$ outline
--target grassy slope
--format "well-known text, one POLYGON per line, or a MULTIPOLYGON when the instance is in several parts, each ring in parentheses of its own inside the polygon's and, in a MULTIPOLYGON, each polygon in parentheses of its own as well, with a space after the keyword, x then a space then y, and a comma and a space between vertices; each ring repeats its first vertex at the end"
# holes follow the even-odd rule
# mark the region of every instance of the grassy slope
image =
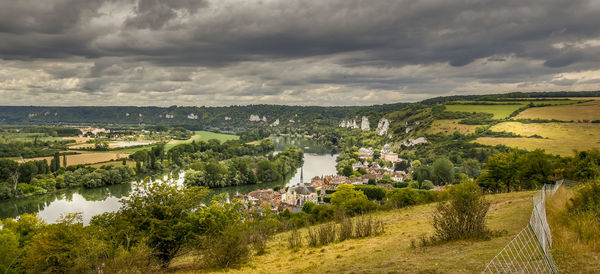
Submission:
POLYGON ((458 132, 464 134, 471 134, 475 132, 475 129, 480 125, 474 125, 460 124, 461 119, 452 119, 448 120, 436 120, 432 122, 431 126, 427 129, 426 133, 431 134, 435 134, 440 133, 448 135, 449 134, 453 134, 454 132, 458 132))
POLYGON ((545 149, 547 152, 564 156, 569 156, 573 154, 573 149, 581 150, 585 150, 593 148, 600 148, 600 143, 597 141, 600 140, 600 124, 596 123, 537 123, 525 124, 517 122, 504 122, 490 127, 490 130, 498 132, 512 132, 527 137, 537 134, 545 139, 533 138, 502 138, 484 137, 478 138, 476 142, 487 145, 492 145, 503 144, 508 146, 531 150, 539 148, 545 149))
MULTIPOLYGON (((276 235, 269 245, 267 254, 253 257, 250 262, 237 269, 229 269, 225 271, 244 273, 297 273, 301 272, 318 273, 327 273, 352 272, 356 273, 371 272, 381 273, 386 272, 428 272, 435 273, 480 272, 491 259, 526 225, 531 212, 531 195, 535 192, 519 192, 489 196, 493 203, 489 215, 488 224, 491 229, 507 231, 506 235, 487 241, 458 241, 432 247, 412 249, 410 245, 412 239, 418 240, 419 236, 432 234, 431 216, 436 204, 422 205, 410 208, 374 213, 375 217, 384 220, 386 224, 386 230, 383 235, 362 239, 355 239, 316 248, 305 247, 296 252, 287 248, 286 233, 276 235)), ((171 271, 185 273, 199 272, 192 256, 178 258, 171 266, 171 271)), ((302 230, 304 236, 306 231, 302 230)))
POLYGON ((553 119, 565 121, 580 121, 587 120, 591 121, 596 120, 600 120, 600 100, 594 100, 594 101, 578 104, 532 108, 525 110, 516 116, 515 119, 546 119, 550 120, 553 119))
POLYGON ((212 139, 216 139, 222 142, 229 140, 235 140, 239 139, 239 136, 235 135, 217 133, 205 131, 195 131, 193 136, 190 139, 186 140, 173 140, 166 144, 165 148, 167 151, 173 147, 179 144, 186 143, 191 143, 192 141, 196 141, 201 140, 206 141, 212 139))
POLYGON ((565 205, 569 198, 573 197, 573 189, 562 187, 551 197, 547 203, 547 208, 548 222, 552 232, 553 244, 553 248, 552 253, 559 269, 563 273, 600 273, 600 238, 586 242, 581 240, 571 225, 565 210, 565 205))
POLYGON ((508 117, 512 113, 518 109, 522 107, 522 105, 445 105, 446 111, 457 112, 475 112, 490 113, 494 115, 492 119, 504 119, 508 117))

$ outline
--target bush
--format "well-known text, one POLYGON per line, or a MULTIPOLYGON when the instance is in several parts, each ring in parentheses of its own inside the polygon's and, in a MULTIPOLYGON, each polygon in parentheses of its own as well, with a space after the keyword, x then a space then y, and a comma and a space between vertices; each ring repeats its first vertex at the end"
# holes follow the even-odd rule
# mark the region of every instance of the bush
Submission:
POLYGON ((302 237, 301 233, 297 229, 293 229, 290 233, 289 237, 288 238, 288 245, 290 249, 294 249, 295 250, 299 249, 302 245, 302 237))
POLYGON ((355 189, 361 191, 366 195, 369 200, 383 200, 385 197, 387 189, 385 187, 369 185, 357 185, 356 184, 355 189))
POLYGON ((400 208, 417 204, 418 198, 418 194, 416 190, 412 188, 403 188, 401 189, 393 189, 389 191, 386 196, 387 198, 386 204, 392 208, 400 208))
POLYGON ((205 247, 207 247, 203 252, 202 258, 206 266, 217 267, 229 267, 237 265, 247 261, 250 255, 249 236, 241 227, 235 226, 226 228, 220 236, 211 236, 205 247))
POLYGON ((475 182, 465 182, 452 187, 449 192, 449 201, 444 202, 440 202, 433 217, 433 225, 435 229, 435 237, 437 240, 444 241, 473 238, 482 238, 487 237, 489 231, 485 225, 485 218, 490 206, 489 202, 485 200, 481 190, 475 182))
POLYGON ((577 233, 578 237, 586 242, 588 242, 593 239, 600 239, 598 232, 600 229, 600 181, 592 181, 586 183, 578 188, 574 196, 567 202, 567 208, 568 218, 572 220, 571 225, 577 233))

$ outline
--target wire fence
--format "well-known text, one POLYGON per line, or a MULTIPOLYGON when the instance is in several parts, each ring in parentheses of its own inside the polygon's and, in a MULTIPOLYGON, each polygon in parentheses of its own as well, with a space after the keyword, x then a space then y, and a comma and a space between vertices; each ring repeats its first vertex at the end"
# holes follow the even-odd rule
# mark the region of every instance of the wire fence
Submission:
POLYGON ((488 264, 482 273, 559 273, 551 253, 552 245, 552 235, 546 219, 546 210, 545 203, 547 197, 551 197, 563 183, 560 181, 555 184, 545 184, 539 192, 533 196, 533 210, 528 225, 521 230, 488 264))

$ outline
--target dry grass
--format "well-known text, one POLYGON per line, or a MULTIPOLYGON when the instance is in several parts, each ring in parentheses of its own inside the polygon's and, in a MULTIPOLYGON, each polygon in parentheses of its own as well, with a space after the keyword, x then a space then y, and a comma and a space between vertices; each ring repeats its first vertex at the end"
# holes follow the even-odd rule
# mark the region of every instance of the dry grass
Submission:
POLYGON ((504 122, 489 128, 493 131, 500 132, 504 131, 515 133, 525 137, 536 135, 543 137, 545 139, 535 138, 508 138, 480 137, 475 142, 487 145, 498 145, 502 144, 510 147, 514 147, 528 150, 532 150, 540 148, 545 150, 550 153, 564 156, 568 156, 572 155, 574 149, 581 150, 588 150, 592 148, 600 148, 600 124, 592 123, 537 123, 525 124, 517 122, 504 122))
POLYGON ((600 120, 600 100, 596 100, 594 101, 578 104, 553 106, 533 108, 526 109, 517 115, 514 119, 545 119, 550 120, 554 119, 564 121, 581 121, 586 120, 591 121, 596 120, 600 120))
POLYGON ((572 224, 573 220, 568 217, 565 206, 568 200, 573 194, 572 189, 561 187, 552 198, 547 201, 547 208, 548 220, 552 234, 553 242, 553 248, 552 252, 558 267, 561 272, 566 273, 600 273, 600 237, 587 243, 581 240, 572 228, 572 224))
MULTIPOLYGON (((390 211, 373 213, 373 217, 385 221, 385 233, 379 236, 360 239, 350 239, 343 242, 315 248, 304 247, 296 251, 288 248, 287 233, 278 234, 269 242, 266 254, 253 257, 249 262, 238 269, 217 270, 241 273, 404 273, 473 273, 482 271, 487 263, 526 225, 531 212, 531 197, 534 192, 519 192, 495 195, 488 197, 492 202, 488 220, 489 227, 494 230, 507 230, 506 235, 486 241, 458 241, 425 248, 411 248, 411 240, 418 240, 422 236, 431 236, 433 232, 431 216, 435 208, 435 203, 390 211)), ((193 256, 185 256, 175 260, 169 270, 173 272, 196 273, 204 270, 198 270, 193 256)), ((306 229, 300 229, 302 235, 307 236, 306 229)))
MULTIPOLYGON (((126 158, 130 155, 126 153, 102 152, 94 152, 90 153, 85 153, 73 155, 67 155, 67 166, 74 165, 80 165, 100 163, 107 162, 121 158, 126 158)), ((53 157, 38 157, 36 158, 31 158, 25 159, 26 163, 28 161, 41 160, 46 160, 49 164, 53 157)), ((60 165, 63 166, 63 155, 60 158, 60 165)))
POLYGON ((440 133, 449 135, 455 133, 453 132, 458 132, 466 135, 474 133, 478 125, 473 125, 459 124, 460 119, 454 119, 450 120, 435 120, 427 131, 428 134, 435 134, 440 133))

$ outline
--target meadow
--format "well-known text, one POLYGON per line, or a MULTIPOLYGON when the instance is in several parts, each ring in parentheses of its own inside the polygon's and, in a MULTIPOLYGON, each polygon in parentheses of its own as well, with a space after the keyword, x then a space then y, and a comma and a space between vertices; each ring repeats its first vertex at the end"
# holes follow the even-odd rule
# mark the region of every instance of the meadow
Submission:
POLYGON ((600 238, 592 239, 587 242, 583 240, 578 236, 576 230, 571 226, 586 226, 588 223, 578 223, 572 224, 573 220, 569 220, 569 215, 565 207, 570 198, 574 196, 574 188, 561 187, 552 198, 547 201, 547 216, 549 225, 552 232, 553 246, 553 256, 560 271, 564 273, 598 273, 598 263, 600 260, 600 238))
POLYGON ((519 104, 501 105, 475 105, 463 104, 465 105, 457 104, 445 104, 446 111, 455 112, 475 112, 490 113, 494 115, 492 119, 504 119, 506 118, 515 111, 524 106, 519 104))
POLYGON ((523 111, 517 115, 514 119, 543 119, 550 120, 554 119, 564 121, 571 121, 578 122, 600 120, 600 100, 594 100, 594 101, 571 105, 565 105, 530 108, 523 111))
POLYGON ((239 136, 230 134, 225 134, 206 131, 194 131, 194 135, 190 139, 186 140, 172 140, 167 143, 165 147, 167 151, 173 147, 179 144, 186 143, 190 143, 193 141, 207 141, 211 139, 215 139, 221 142, 224 142, 230 140, 235 140, 239 139, 239 136))
POLYGON ((466 135, 470 134, 475 133, 475 129, 480 125, 474 125, 460 124, 461 119, 453 119, 449 120, 434 120, 431 125, 426 132, 428 134, 435 134, 440 133, 448 135, 449 134, 453 134, 454 132, 458 132, 466 135))
POLYGON ((518 122, 503 122, 491 127, 490 130, 497 132, 511 132, 526 137, 530 137, 536 135, 543 138, 514 138, 482 137, 478 138, 475 142, 486 145, 502 145, 529 150, 541 148, 546 150, 546 152, 563 156, 569 156, 573 155, 573 150, 587 150, 593 148, 600 148, 600 124, 594 123, 530 123, 526 124, 518 122))
MULTIPOLYGON (((487 197, 492 203, 488 216, 488 224, 491 229, 505 232, 500 236, 487 241, 456 241, 428 247, 411 247, 411 242, 415 241, 418 245, 419 239, 424 236, 431 236, 433 232, 431 216, 435 209, 435 203, 388 211, 376 212, 372 216, 385 222, 385 233, 378 236, 359 239, 352 239, 342 242, 314 248, 304 246, 297 251, 289 249, 287 241, 288 233, 277 234, 269 243, 266 254, 255 256, 246 264, 237 269, 214 269, 213 272, 254 273, 339 273, 343 272, 362 273, 468 273, 481 272, 487 264, 527 223, 531 213, 531 198, 533 191, 491 195, 487 197)), ((188 255, 176 259, 167 271, 181 273, 198 273, 194 255, 188 255)), ((301 234, 306 236, 306 229, 300 229, 301 234)))
MULTIPOLYGON (((129 153, 115 152, 90 152, 88 153, 84 153, 72 155, 67 155, 67 165, 82 165, 100 163, 116 160, 121 158, 125 158, 129 157, 129 153)), ((29 161, 40 160, 46 160, 49 164, 53 157, 37 157, 35 158, 31 158, 23 159, 27 162, 29 161)), ((63 166, 63 155, 60 158, 60 165, 63 166)))

